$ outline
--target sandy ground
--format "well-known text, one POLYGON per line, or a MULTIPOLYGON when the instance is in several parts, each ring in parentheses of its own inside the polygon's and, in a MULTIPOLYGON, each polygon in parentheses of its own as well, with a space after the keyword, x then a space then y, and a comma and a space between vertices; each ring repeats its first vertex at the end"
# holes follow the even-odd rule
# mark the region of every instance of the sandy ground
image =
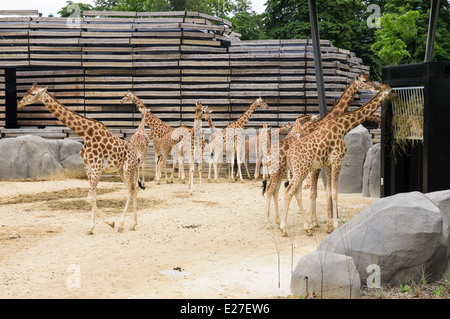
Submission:
MULTIPOLYGON (((326 235, 324 189, 319 188, 318 207, 320 228, 310 238, 304 234, 297 203, 291 205, 288 224, 290 237, 282 237, 273 220, 273 204, 269 227, 265 219, 261 183, 247 180, 243 183, 233 183, 223 179, 219 184, 203 182, 203 192, 197 191, 189 196, 187 184, 178 183, 157 185, 153 182, 146 182, 147 189, 138 192, 138 225, 135 231, 127 230, 132 221, 131 213, 126 215, 124 233, 119 233, 97 218, 93 236, 84 235, 89 226, 90 208, 86 201, 88 182, 82 179, 69 180, 0 182, 0 298, 267 298, 289 296, 291 271, 301 257, 315 250, 326 235)), ((126 188, 121 182, 104 178, 99 185, 98 207, 118 223, 125 202, 126 188)), ((340 224, 344 223, 376 200, 356 194, 339 194, 340 224)), ((305 210, 309 208, 309 190, 303 192, 305 210)), ((280 191, 280 208, 284 196, 280 191)))

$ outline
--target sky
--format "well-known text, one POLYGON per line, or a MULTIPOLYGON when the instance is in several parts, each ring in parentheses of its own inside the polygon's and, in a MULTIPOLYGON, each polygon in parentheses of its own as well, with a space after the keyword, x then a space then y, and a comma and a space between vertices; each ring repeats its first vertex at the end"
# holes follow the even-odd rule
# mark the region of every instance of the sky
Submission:
MULTIPOLYGON (((33 0, 18 0, 8 1, 2 0, 0 6, 0 10, 38 10, 44 16, 48 16, 49 14, 53 14, 53 16, 58 16, 57 12, 66 5, 66 0, 43 0, 39 1, 33 0)), ((258 13, 264 12, 266 0, 252 0, 252 9, 258 13)), ((94 0, 73 0, 73 2, 80 2, 88 4, 94 4, 94 0)))

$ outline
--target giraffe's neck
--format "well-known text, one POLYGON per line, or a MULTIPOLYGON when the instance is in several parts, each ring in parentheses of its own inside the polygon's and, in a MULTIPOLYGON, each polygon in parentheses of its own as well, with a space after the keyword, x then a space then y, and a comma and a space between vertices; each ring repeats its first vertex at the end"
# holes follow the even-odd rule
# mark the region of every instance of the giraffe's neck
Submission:
POLYGON ((242 114, 240 118, 236 120, 229 125, 228 124, 228 128, 241 128, 245 127, 251 116, 255 110, 257 106, 257 100, 255 100, 244 113, 245 114, 242 114))
POLYGON ((53 96, 46 92, 43 97, 42 101, 49 111, 61 122, 81 137, 84 138, 88 132, 90 127, 98 123, 104 126, 104 125, 97 121, 92 119, 87 118, 72 111, 63 106, 60 102, 56 100, 53 96))
POLYGON ((336 124, 337 127, 339 127, 340 132, 343 136, 351 130, 361 124, 369 118, 380 106, 383 101, 386 94, 385 90, 380 90, 376 96, 372 98, 369 102, 357 109, 351 112, 349 112, 341 116, 336 117, 329 120, 330 125, 336 124))
POLYGON ((138 131, 139 130, 145 131, 146 119, 147 115, 147 111, 146 108, 142 114, 142 117, 140 123, 138 127, 138 131))
POLYGON ((358 89, 357 85, 355 80, 350 83, 350 84, 345 90, 339 99, 332 108, 324 117, 324 119, 328 119, 337 116, 343 115, 348 109, 355 96, 358 89))
POLYGON ((133 103, 140 109, 145 109, 145 110, 147 109, 145 105, 140 99, 140 98, 133 94, 132 95, 133 103))
POLYGON ((209 115, 208 118, 207 117, 209 127, 211 130, 212 132, 215 128, 215 127, 213 123, 211 118, 210 117, 209 115))

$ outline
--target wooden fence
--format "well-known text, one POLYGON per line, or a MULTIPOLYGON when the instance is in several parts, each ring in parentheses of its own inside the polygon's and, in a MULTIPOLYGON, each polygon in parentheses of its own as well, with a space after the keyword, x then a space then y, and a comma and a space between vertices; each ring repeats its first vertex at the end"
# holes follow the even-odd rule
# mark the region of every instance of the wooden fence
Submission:
MULTIPOLYGON (((17 88, 19 100, 33 83, 48 87, 48 91, 70 109, 86 116, 102 121, 109 127, 119 129, 135 128, 142 117, 134 106, 118 103, 128 90, 134 91, 155 114, 172 126, 192 125, 195 102, 200 101, 214 110, 213 118, 216 125, 221 128, 238 117, 256 97, 262 96, 270 106, 270 110, 255 112, 248 126, 260 127, 264 123, 275 126, 294 121, 299 115, 318 112, 318 105, 312 47, 309 40, 275 40, 241 41, 238 34, 232 31, 230 21, 196 12, 109 12, 85 11, 80 19, 33 16, 38 12, 31 11, 23 12, 26 16, 4 16, 10 12, 0 11, 0 67, 17 67, 17 88)), ((351 52, 332 46, 329 40, 321 40, 327 104, 330 108, 354 77, 361 71, 369 73, 369 68, 351 52)), ((18 125, 23 128, 62 126, 60 122, 41 105, 30 105, 18 113, 18 125)), ((5 126, 5 94, 4 71, 0 69, 0 127, 5 126)), ((359 94, 354 101, 354 106, 359 106, 372 95, 359 94)))

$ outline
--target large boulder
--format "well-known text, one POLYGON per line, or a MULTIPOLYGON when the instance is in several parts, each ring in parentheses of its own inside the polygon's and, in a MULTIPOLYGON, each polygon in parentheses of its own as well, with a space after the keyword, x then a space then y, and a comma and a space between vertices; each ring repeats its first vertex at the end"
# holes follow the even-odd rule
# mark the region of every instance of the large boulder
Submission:
POLYGON ((368 150, 364 164, 363 169, 363 178, 362 195, 366 197, 375 197, 379 198, 381 194, 381 144, 377 143, 372 147, 368 150))
POLYGON ((347 256, 326 251, 316 251, 301 258, 291 276, 291 293, 298 296, 309 297, 315 296, 316 298, 331 299, 360 299, 360 277, 352 258, 347 256))
POLYGON ((411 280, 418 279, 423 271, 433 280, 440 279, 448 266, 449 248, 450 192, 423 195, 419 192, 411 192, 403 193, 380 199, 364 210, 358 215, 326 237, 319 246, 318 250, 332 252, 352 257, 360 276, 361 282, 366 283, 369 274, 368 269, 375 263, 379 268, 380 284, 393 283, 407 279, 411 280))
POLYGON ((84 169, 84 164, 79 154, 82 144, 73 140, 48 140, 37 136, 29 135, 26 135, 15 138, 0 139, 0 179, 24 179, 28 178, 32 179, 53 178, 76 177, 85 176, 84 169))
POLYGON ((363 177, 363 168, 366 155, 367 152, 373 145, 369 132, 363 125, 359 125, 344 136, 344 140, 347 146, 347 151, 342 161, 338 184, 338 193, 362 193, 363 177))

